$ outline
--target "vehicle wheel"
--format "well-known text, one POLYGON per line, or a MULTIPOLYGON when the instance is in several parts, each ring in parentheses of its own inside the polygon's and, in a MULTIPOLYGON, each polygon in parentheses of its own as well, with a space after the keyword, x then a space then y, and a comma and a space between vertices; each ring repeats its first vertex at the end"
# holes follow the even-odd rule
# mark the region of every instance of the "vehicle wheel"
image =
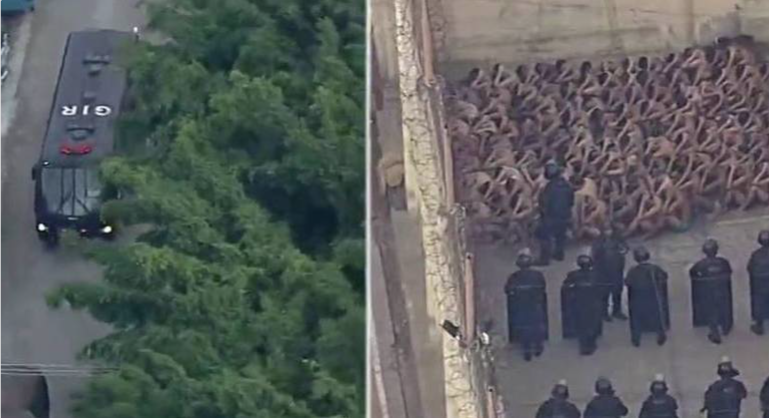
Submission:
POLYGON ((58 247, 59 243, 59 235, 57 231, 51 231, 46 236, 42 236, 38 237, 44 242, 46 248, 50 249, 54 249, 58 247))

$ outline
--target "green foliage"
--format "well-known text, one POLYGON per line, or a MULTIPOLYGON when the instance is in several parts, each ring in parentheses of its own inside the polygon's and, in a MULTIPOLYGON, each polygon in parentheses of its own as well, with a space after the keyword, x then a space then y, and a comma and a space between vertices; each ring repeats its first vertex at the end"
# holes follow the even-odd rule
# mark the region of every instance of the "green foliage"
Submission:
POLYGON ((102 164, 104 181, 124 191, 125 199, 106 205, 103 215, 128 227, 139 224, 151 227, 133 243, 86 246, 88 255, 104 266, 104 280, 97 283, 70 283, 49 294, 48 303, 55 307, 65 302, 114 327, 111 334, 87 346, 82 356, 119 367, 118 372, 96 378, 80 396, 74 411, 79 418, 360 417, 364 414, 365 361, 364 256, 364 2, 357 0, 328 1, 282 0, 170 0, 151 7, 151 25, 170 39, 162 45, 139 44, 130 49, 132 110, 121 119, 119 141, 123 154, 102 164))

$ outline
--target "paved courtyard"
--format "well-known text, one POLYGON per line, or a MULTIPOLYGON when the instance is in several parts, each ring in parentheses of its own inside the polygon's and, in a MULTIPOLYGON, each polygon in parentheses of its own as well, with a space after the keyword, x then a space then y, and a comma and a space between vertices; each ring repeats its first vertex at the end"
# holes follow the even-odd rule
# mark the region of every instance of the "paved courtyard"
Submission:
MULTIPOLYGON (((750 392, 749 397, 743 408, 743 418, 759 417, 758 391, 769 372, 769 336, 758 337, 749 331, 748 279, 745 267, 750 254, 756 247, 757 231, 769 227, 769 210, 759 210, 746 214, 726 216, 714 223, 696 226, 684 234, 669 234, 646 243, 652 254, 652 261, 659 263, 669 272, 672 329, 667 344, 659 348, 651 335, 645 337, 640 348, 631 346, 627 322, 616 320, 606 325, 596 354, 588 357, 579 356, 576 342, 563 340, 560 336, 560 286, 567 272, 575 268, 574 258, 588 246, 576 244, 568 250, 566 261, 553 264, 544 270, 548 284, 550 338, 542 357, 529 363, 524 362, 518 348, 507 346, 504 283, 507 277, 514 269, 516 248, 495 246, 476 246, 476 271, 479 323, 491 320, 497 378, 509 418, 532 418, 539 404, 548 397, 553 384, 562 378, 569 382, 572 399, 582 410, 591 397, 596 377, 605 376, 612 380, 617 391, 631 410, 630 416, 637 416, 642 402, 647 395, 650 380, 657 373, 663 373, 682 409, 681 418, 698 418, 705 388, 716 378, 715 369, 720 358, 726 354, 732 358, 750 392), (714 345, 706 340, 707 329, 692 329, 688 268, 701 257, 700 247, 708 236, 719 240, 722 254, 731 260, 735 273, 733 281, 736 328, 722 345, 714 345)), ((635 264, 629 256, 628 267, 635 264)), ((631 246, 639 242, 631 241, 631 246)))

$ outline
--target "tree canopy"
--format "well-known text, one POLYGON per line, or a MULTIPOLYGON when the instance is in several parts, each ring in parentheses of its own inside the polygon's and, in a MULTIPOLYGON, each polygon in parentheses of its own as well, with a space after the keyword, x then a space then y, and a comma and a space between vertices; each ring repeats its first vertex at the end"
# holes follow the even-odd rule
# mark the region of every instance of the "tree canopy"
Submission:
POLYGON ((84 348, 84 357, 117 366, 119 371, 95 378, 77 400, 74 412, 79 418, 222 417, 363 417, 365 374, 364 144, 365 2, 358 0, 171 0, 149 7, 150 25, 167 39, 161 44, 137 43, 127 55, 131 86, 130 109, 120 120, 119 148, 124 152, 101 165, 105 181, 125 191, 125 198, 106 205, 103 213, 125 225, 146 224, 152 226, 134 242, 117 245, 83 244, 88 255, 104 266, 104 279, 98 283, 72 282, 48 295, 52 307, 65 302, 112 326, 114 332, 84 348))

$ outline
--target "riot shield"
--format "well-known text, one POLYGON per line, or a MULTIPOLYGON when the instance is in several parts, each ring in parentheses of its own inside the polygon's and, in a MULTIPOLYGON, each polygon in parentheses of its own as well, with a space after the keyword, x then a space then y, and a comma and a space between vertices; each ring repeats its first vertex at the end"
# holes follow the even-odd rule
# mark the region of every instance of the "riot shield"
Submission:
POLYGON ((751 275, 749 280, 750 292, 751 318, 754 320, 769 320, 769 291, 765 290, 769 285, 769 276, 765 276, 751 275), (763 303, 764 308, 760 309, 763 303))
POLYGON ((520 342, 521 334, 527 327, 543 329, 545 342, 549 339, 549 326, 548 303, 547 295, 540 286, 516 286, 514 292, 507 295, 507 308, 508 342, 513 343, 520 342), (544 319, 543 321, 531 320, 532 317, 544 319), (536 308, 537 312, 531 312, 531 310, 536 308))
POLYGON ((601 290, 596 283, 592 286, 578 285, 565 281, 561 289, 561 303, 562 339, 573 339, 578 337, 578 328, 582 319, 586 317, 596 318, 596 323, 599 324, 599 337, 602 333, 603 329, 603 319, 602 304, 600 298, 601 290), (585 311, 587 310, 596 310, 594 311, 585 311))
POLYGON ((577 299, 576 285, 570 284, 564 284, 561 289, 561 310, 562 332, 562 339, 572 339, 577 338, 577 314, 576 310, 579 306, 577 299))
POLYGON ((695 328, 709 326, 708 319, 712 309, 718 309, 719 324, 726 329, 731 329, 733 325, 733 314, 732 287, 731 278, 726 279, 720 278, 700 277, 702 278, 691 278, 692 321, 695 328))
POLYGON ((670 314, 670 304, 668 286, 667 282, 662 282, 657 288, 658 293, 659 291, 660 303, 659 309, 661 309, 663 317, 663 324, 666 331, 670 330, 671 325, 670 314))
POLYGON ((659 323, 660 317, 662 320, 662 324, 665 331, 670 330, 670 300, 668 297, 668 287, 666 282, 658 282, 655 280, 652 282, 655 286, 641 290, 633 289, 632 287, 628 288, 628 311, 630 318, 630 328, 632 333, 658 332, 659 323))

